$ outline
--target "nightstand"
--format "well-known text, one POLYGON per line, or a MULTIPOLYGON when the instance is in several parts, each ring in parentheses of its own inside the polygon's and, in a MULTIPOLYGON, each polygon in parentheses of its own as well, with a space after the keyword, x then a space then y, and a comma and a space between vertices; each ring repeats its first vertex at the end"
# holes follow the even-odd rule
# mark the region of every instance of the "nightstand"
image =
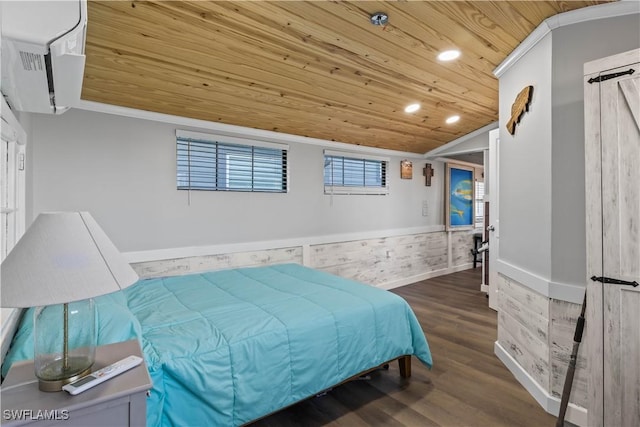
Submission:
MULTIPOLYGON (((152 385, 145 362, 134 368, 119 375, 80 394, 72 396, 65 392, 43 392, 39 390, 34 371, 33 361, 17 362, 12 366, 0 388, 1 410, 0 424, 4 427, 24 425, 41 427, 48 426, 133 426, 146 427, 146 406, 147 392, 152 385), (11 388, 10 386, 26 382, 27 384, 11 388)), ((142 356, 140 347, 137 340, 123 342, 97 347, 93 371, 109 365, 131 355, 142 356)))

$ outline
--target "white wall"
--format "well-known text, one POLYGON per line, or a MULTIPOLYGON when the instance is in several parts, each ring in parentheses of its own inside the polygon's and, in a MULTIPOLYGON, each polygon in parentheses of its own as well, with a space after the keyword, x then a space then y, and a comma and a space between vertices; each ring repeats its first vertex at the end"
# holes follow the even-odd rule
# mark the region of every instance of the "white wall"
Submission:
POLYGON ((500 177, 499 187, 500 201, 500 259, 534 274, 546 277, 550 277, 551 249, 551 128, 552 98, 551 87, 552 79, 551 64, 552 34, 548 35, 502 76, 499 81, 500 151, 499 159, 500 177), (533 85, 533 94, 529 112, 525 112, 513 136, 505 129, 511 115, 511 107, 519 92, 528 85, 533 85))
POLYGON ((285 194, 192 191, 189 206, 187 191, 176 191, 175 160, 175 129, 187 127, 82 110, 72 110, 60 116, 36 115, 31 116, 30 150, 31 196, 29 223, 39 212, 57 210, 89 210, 121 251, 138 251, 154 249, 262 241, 365 231, 441 225, 443 221, 443 163, 431 162, 436 170, 430 187, 425 187, 422 172, 425 161, 419 157, 411 158, 414 168, 412 180, 400 180, 399 163, 405 157, 392 157, 389 170, 390 192, 389 196, 333 196, 323 195, 323 146, 290 143, 290 192, 285 194), (422 216, 422 200, 429 202, 429 217, 422 216))

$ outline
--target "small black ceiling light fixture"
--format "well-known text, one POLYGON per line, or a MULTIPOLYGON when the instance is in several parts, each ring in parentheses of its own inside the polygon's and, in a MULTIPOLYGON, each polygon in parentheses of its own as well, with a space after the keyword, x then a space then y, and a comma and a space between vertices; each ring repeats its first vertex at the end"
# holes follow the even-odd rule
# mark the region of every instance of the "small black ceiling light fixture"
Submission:
POLYGON ((370 16, 370 22, 374 25, 379 26, 383 26, 387 24, 388 20, 388 16, 386 13, 382 12, 376 12, 370 16))

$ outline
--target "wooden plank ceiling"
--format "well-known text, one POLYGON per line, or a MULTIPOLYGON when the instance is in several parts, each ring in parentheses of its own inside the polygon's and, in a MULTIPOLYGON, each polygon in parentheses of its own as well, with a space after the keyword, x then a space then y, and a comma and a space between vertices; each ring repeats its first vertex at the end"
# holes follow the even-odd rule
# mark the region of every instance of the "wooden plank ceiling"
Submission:
POLYGON ((596 4, 604 1, 427 1, 405 2, 371 1, 90 1, 88 5, 87 58, 82 99, 144 110, 368 146, 423 153, 498 120, 498 82, 491 72, 545 19, 557 13, 596 4), (459 60, 441 63, 436 57, 440 51, 455 48, 462 51, 459 60), (371 25, 370 15, 381 10, 390 16, 386 26, 371 25), (404 113, 404 106, 418 101, 423 107, 414 114, 404 113), (459 122, 447 126, 445 118, 459 114, 459 122))

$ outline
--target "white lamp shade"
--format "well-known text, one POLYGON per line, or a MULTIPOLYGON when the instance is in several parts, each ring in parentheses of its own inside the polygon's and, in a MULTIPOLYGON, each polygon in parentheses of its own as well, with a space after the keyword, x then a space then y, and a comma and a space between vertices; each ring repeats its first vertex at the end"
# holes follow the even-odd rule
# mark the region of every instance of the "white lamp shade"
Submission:
POLYGON ((88 212, 54 212, 40 214, 2 263, 0 269, 1 307, 22 307, 42 306, 77 301, 113 292, 126 288, 138 280, 138 276, 88 212))

